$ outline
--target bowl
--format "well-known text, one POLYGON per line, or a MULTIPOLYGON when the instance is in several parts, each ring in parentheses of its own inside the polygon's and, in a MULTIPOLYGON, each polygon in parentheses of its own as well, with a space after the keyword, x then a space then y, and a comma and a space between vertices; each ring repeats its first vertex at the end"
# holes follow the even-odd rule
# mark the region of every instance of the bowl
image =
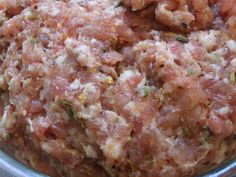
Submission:
POLYGON ((5 177, 50 177, 46 175, 45 175, 30 168, 17 161, 4 152, 2 151, 0 151, 0 176, 5 177))
MULTIPOLYGON (((11 157, 6 153, 0 150, 0 176, 9 177, 50 177, 46 175, 32 169, 28 167, 17 161, 11 157)), ((235 177, 236 175, 236 160, 232 160, 230 161, 224 165, 220 166, 220 167, 202 175, 198 176, 199 177, 235 177)))

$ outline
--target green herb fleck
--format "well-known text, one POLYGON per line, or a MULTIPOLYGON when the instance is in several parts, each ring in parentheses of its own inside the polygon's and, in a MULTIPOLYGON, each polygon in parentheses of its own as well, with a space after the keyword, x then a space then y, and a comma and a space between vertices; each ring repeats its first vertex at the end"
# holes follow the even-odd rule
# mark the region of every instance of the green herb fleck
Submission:
POLYGON ((37 44, 38 43, 38 39, 34 37, 31 38, 31 43, 33 44, 37 44))
POLYGON ((72 107, 72 102, 71 102, 67 100, 60 100, 60 102, 59 102, 62 107, 63 107, 70 118, 74 118, 74 113, 72 107))
POLYGON ((150 92, 150 87, 148 86, 144 86, 142 87, 137 89, 138 94, 142 97, 146 97, 150 92))
POLYGON ((210 55, 211 62, 215 63, 219 63, 221 60, 221 56, 218 54, 215 53, 210 55))
POLYGON ((236 79, 235 77, 235 73, 233 72, 229 74, 229 78, 228 79, 230 84, 234 84, 236 79))
POLYGON ((1 53, 0 55, 0 61, 3 61, 4 59, 4 57, 1 53))
POLYGON ((191 132, 188 126, 184 124, 182 126, 182 130, 184 137, 190 137, 191 136, 191 132))
POLYGON ((176 38, 176 40, 182 43, 188 43, 189 41, 190 40, 186 37, 181 35, 177 35, 176 38))
POLYGON ((78 119, 82 118, 82 116, 80 112, 76 112, 78 113, 74 113, 74 118, 78 120, 78 119))
POLYGON ((193 69, 188 69, 187 71, 187 75, 198 76, 202 75, 201 74, 201 73, 193 69))
POLYGON ((17 5, 20 7, 24 7, 25 5, 25 1, 23 0, 19 0, 19 2, 17 2, 17 5))

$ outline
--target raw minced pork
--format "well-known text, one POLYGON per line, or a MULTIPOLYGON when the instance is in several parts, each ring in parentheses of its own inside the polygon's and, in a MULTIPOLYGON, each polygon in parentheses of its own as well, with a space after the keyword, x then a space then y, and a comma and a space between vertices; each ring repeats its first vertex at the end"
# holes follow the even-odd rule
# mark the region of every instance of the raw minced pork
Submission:
POLYGON ((67 0, 63 1, 43 0, 0 0, 0 7, 0 120, 0 135, 2 144, 13 147, 16 158, 37 170, 53 176, 85 176, 151 177, 163 177, 194 176, 219 166, 236 155, 235 135, 236 129, 236 15, 235 0, 186 0, 169 0, 67 0))

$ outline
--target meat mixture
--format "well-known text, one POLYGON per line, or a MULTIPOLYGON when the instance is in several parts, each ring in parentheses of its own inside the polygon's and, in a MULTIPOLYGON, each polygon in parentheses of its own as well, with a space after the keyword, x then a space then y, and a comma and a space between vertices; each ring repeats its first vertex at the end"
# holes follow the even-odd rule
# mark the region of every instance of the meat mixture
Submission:
POLYGON ((165 177, 196 176, 219 166, 236 156, 236 0, 68 0, 0 0, 0 134, 1 144, 14 147, 15 157, 28 166, 54 177, 165 177))

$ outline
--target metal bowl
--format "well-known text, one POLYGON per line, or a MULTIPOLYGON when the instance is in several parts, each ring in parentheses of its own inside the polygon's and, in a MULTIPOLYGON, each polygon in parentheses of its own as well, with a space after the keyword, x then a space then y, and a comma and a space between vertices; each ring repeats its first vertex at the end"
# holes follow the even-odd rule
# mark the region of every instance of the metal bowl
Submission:
POLYGON ((6 152, 0 151, 0 176, 3 177, 48 177, 48 176, 34 170, 26 166, 15 160, 5 153, 6 152))
MULTIPOLYGON (((28 167, 24 165, 12 158, 4 152, 2 151, 0 151, 0 176, 3 177, 50 177, 48 176, 43 174, 28 167)), ((199 177, 236 177, 236 160, 232 160, 226 164, 216 169, 202 175, 198 176, 199 177)))

